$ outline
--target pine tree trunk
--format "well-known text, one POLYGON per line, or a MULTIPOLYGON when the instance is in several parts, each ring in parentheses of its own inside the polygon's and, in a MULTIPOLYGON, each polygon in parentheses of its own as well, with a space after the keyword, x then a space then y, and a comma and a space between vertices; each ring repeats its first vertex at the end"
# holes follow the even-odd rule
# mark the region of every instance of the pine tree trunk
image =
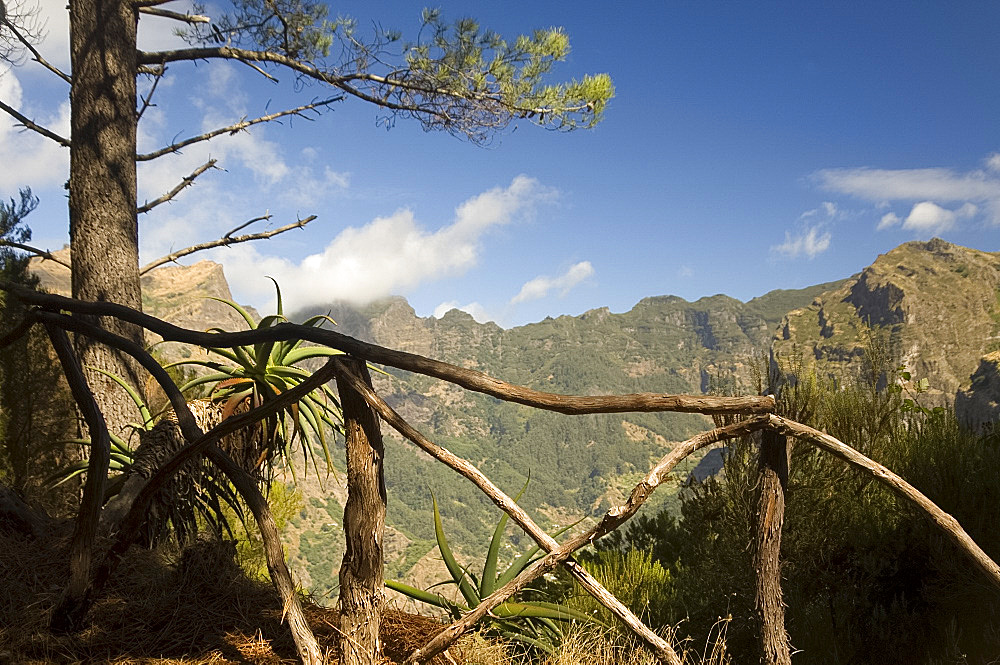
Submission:
POLYGON ((785 490, 788 478, 788 448, 786 438, 766 429, 761 436, 757 534, 755 540, 756 604, 760 641, 760 662, 764 665, 790 665, 790 654, 787 634, 785 630, 784 609, 781 585, 780 554, 781 536, 785 506, 785 490))
MULTIPOLYGON (((137 12, 131 3, 120 0, 70 0, 70 35, 73 85, 71 91, 71 149, 69 195, 70 229, 73 297, 81 299, 111 301, 141 310, 136 203, 136 130, 137 12)), ((111 432, 120 434, 122 426, 135 419, 135 409, 125 392, 96 372, 88 371, 88 379, 111 432)), ((137 364, 121 355, 91 342, 81 334, 75 342, 83 367, 99 367, 139 386, 137 364)), ((142 344, 141 329, 105 317, 101 323, 111 331, 142 344)))
MULTIPOLYGON (((348 498, 344 513, 344 527, 346 539, 346 550, 339 575, 340 591, 341 665, 373 665, 381 662, 381 647, 379 633, 384 601, 383 547, 386 509, 386 492, 383 470, 383 446, 378 419, 361 395, 340 382, 339 389, 346 436, 348 498)), ((371 378, 364 362, 350 358, 343 362, 370 386, 371 378)))

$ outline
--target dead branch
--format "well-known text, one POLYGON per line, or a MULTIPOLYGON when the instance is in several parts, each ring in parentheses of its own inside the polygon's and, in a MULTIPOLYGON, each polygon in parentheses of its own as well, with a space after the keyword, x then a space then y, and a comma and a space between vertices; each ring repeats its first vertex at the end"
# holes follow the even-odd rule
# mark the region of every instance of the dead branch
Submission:
POLYGON ((52 261, 67 268, 71 268, 70 264, 60 259, 47 250, 43 250, 24 244, 6 240, 0 240, 0 246, 12 247, 18 249, 28 252, 43 259, 52 261))
POLYGON ((213 138, 222 134, 234 134, 251 126, 262 123, 272 121, 285 116, 293 115, 305 118, 305 112, 342 100, 344 96, 340 95, 321 101, 312 103, 249 120, 244 119, 234 124, 176 142, 170 145, 149 153, 140 154, 136 156, 137 161, 148 161, 170 153, 174 153, 187 146, 213 138))
POLYGON ((232 347, 266 341, 304 340, 334 348, 368 361, 445 380, 473 391, 529 406, 571 415, 599 413, 650 412, 666 411, 708 414, 757 414, 774 412, 776 402, 772 396, 727 397, 646 393, 623 395, 584 396, 554 394, 508 383, 478 371, 361 341, 334 331, 283 322, 265 329, 225 333, 208 333, 184 329, 122 305, 106 301, 88 302, 51 294, 38 293, 12 283, 0 281, 0 289, 14 293, 23 302, 51 309, 102 316, 111 316, 145 328, 159 335, 166 341, 176 341, 212 348, 232 347))
MULTIPOLYGON (((496 607, 543 574, 552 570, 561 563, 568 561, 573 552, 615 529, 635 514, 656 488, 679 462, 697 450, 722 440, 738 437, 767 425, 765 417, 758 417, 703 433, 678 445, 656 465, 633 490, 627 502, 608 511, 598 524, 587 531, 569 539, 520 573, 516 578, 487 597, 471 612, 447 627, 425 645, 411 654, 406 661, 406 665, 414 665, 425 662, 450 645, 496 607)), ((618 602, 613 596, 607 598, 594 596, 603 604, 618 602)))
POLYGON ((781 434, 788 435, 812 444, 830 453, 852 465, 872 475, 877 480, 905 499, 913 503, 963 551, 971 558, 978 568, 984 572, 996 586, 1000 588, 1000 567, 975 542, 964 530, 956 519, 944 511, 919 491, 899 476, 884 466, 872 460, 853 448, 827 434, 793 421, 771 414, 768 416, 770 427, 781 434))
POLYGON ((147 213, 156 206, 171 200, 184 189, 192 185, 195 179, 209 169, 214 167, 218 160, 210 159, 207 162, 196 169, 189 175, 183 178, 181 182, 171 190, 162 196, 137 208, 137 214, 147 213))
POLYGON ((49 312, 38 312, 36 316, 48 326, 83 334, 132 356, 153 376, 167 395, 175 412, 182 433, 188 443, 182 448, 154 474, 140 492, 118 530, 118 537, 97 570, 92 587, 92 595, 101 589, 110 578, 122 556, 135 537, 154 494, 170 476, 196 455, 203 453, 226 474, 253 512, 262 537, 269 571, 272 581, 281 598, 302 663, 309 665, 322 665, 322 652, 305 618, 289 571, 286 565, 278 531, 266 501, 253 479, 216 446, 217 441, 226 434, 254 423, 285 408, 333 377, 332 367, 325 366, 305 381, 262 406, 224 421, 206 434, 201 432, 184 398, 165 370, 138 344, 73 317, 49 312))
POLYGON ((33 45, 16 27, 13 22, 7 21, 4 24, 15 36, 31 53, 35 61, 56 75, 67 83, 72 85, 72 80, 70 76, 63 72, 43 58, 38 50, 33 45))
POLYGON ((267 210, 264 215, 253 218, 235 227, 222 236, 226 239, 230 238, 234 233, 260 221, 269 221, 272 216, 267 210))
POLYGON ((137 122, 141 119, 147 108, 151 105, 151 101, 159 83, 168 69, 163 65, 154 75, 153 83, 147 95, 142 98, 142 104, 139 110, 138 110, 136 118, 137 122))
POLYGON ((74 398, 86 422, 91 441, 88 469, 80 507, 70 548, 70 579, 58 605, 53 612, 50 625, 53 632, 63 634, 75 632, 81 628, 88 606, 87 599, 94 545, 103 499, 110 458, 110 438, 104 419, 89 387, 65 330, 46 322, 46 329, 62 366, 74 398))
MULTIPOLYGON (((433 457, 451 468, 470 481, 506 513, 548 553, 559 548, 559 544, 531 519, 529 515, 511 498, 470 462, 433 443, 408 423, 386 403, 341 359, 332 357, 339 382, 346 382, 356 392, 388 423, 401 434, 433 457)), ((567 559, 563 563, 582 586, 645 640, 650 648, 661 661, 673 665, 680 665, 681 661, 668 643, 643 624, 628 608, 621 603, 584 569, 574 561, 567 559)), ((450 642, 437 646, 433 652, 421 650, 420 662, 424 662, 446 649, 462 633, 456 633, 450 642)))
POLYGON ((181 13, 163 9, 156 6, 140 4, 138 8, 139 12, 144 14, 157 16, 171 19, 191 24, 206 23, 210 23, 211 19, 207 16, 187 13, 181 13))
POLYGON ((14 118, 24 127, 32 130, 54 141, 64 147, 71 147, 71 141, 42 126, 37 124, 20 113, 16 110, 0 100, 0 110, 3 110, 14 118))
POLYGON ((303 228, 310 222, 316 219, 315 214, 306 218, 273 230, 252 234, 248 234, 233 237, 228 234, 220 239, 196 245, 177 251, 153 261, 140 269, 140 275, 144 274, 163 264, 175 261, 180 258, 197 252, 221 246, 228 246, 245 242, 269 238, 296 228, 303 228))

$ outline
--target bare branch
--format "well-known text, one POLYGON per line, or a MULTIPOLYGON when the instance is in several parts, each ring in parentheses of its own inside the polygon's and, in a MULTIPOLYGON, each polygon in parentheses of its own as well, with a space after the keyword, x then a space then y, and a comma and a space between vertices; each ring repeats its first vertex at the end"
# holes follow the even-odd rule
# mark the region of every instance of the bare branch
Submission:
POLYGON ((241 224, 227 232, 223 237, 227 239, 231 237, 235 233, 257 222, 262 221, 270 220, 272 216, 268 211, 265 215, 253 218, 241 224))
POLYGON ((133 4, 138 8, 153 7, 168 3, 175 0, 135 0, 133 4))
POLYGON ((182 13, 167 10, 154 6, 140 5, 138 11, 145 14, 158 16, 192 24, 203 23, 210 23, 211 19, 207 16, 194 14, 182 13))
POLYGON ((183 178, 181 182, 169 192, 160 197, 137 208, 137 213, 140 214, 148 212, 156 206, 171 200, 184 189, 191 186, 196 178, 209 169, 214 167, 217 162, 215 159, 211 159, 199 167, 189 175, 183 178))
MULTIPOLYGON (((386 403, 340 358, 335 356, 330 359, 335 365, 338 382, 346 382, 354 390, 358 392, 379 416, 405 437, 473 483, 507 514, 548 553, 559 549, 559 544, 531 519, 529 515, 511 498, 470 462, 433 443, 417 431, 386 403)), ((652 651, 664 662, 673 665, 680 665, 680 660, 667 642, 658 636, 644 624, 581 566, 567 557, 564 564, 582 586, 645 640, 652 651)), ((446 644, 437 644, 434 653, 422 651, 420 657, 424 662, 449 646, 461 633, 447 635, 452 640, 446 644)), ((634 510, 621 519, 626 520, 639 508, 637 504, 634 510)), ((581 545, 590 542, 586 539, 581 541, 581 545)), ((501 598, 496 604, 500 604, 505 598, 501 598)))
POLYGON ((70 76, 63 72, 43 58, 39 52, 31 43, 10 21, 4 23, 24 46, 31 52, 34 60, 47 69, 58 76, 68 84, 72 84, 72 80, 70 76))
POLYGON ((166 66, 161 66, 157 72, 155 73, 152 85, 147 95, 142 98, 142 104, 137 113, 136 119, 137 123, 142 117, 144 113, 151 104, 152 98, 160 81, 167 70, 166 66))
POLYGON ((0 281, 0 289, 10 292, 25 303, 55 309, 100 316, 112 316, 147 329, 167 340, 214 348, 232 347, 266 341, 302 340, 324 345, 372 362, 445 380, 471 390, 505 400, 569 415, 601 413, 648 412, 671 412, 713 414, 740 414, 749 415, 774 412, 776 400, 771 396, 719 397, 715 396, 644 393, 621 395, 565 395, 545 392, 499 380, 479 371, 365 342, 335 331, 308 326, 282 323, 263 329, 226 333, 207 333, 181 328, 120 304, 106 301, 83 301, 52 294, 38 293, 9 282, 0 281))
POLYGON ((47 250, 43 250, 24 244, 6 240, 0 240, 0 246, 5 246, 23 250, 43 259, 52 261, 67 268, 71 268, 70 264, 60 259, 47 250))
POLYGON ((279 228, 264 232, 233 237, 228 234, 220 239, 196 245, 177 251, 153 261, 140 269, 140 276, 164 264, 175 261, 184 256, 216 247, 224 246, 262 239, 266 239, 293 229, 305 227, 310 222, 317 218, 313 215, 306 218, 279 228))
POLYGON ((64 147, 71 147, 71 142, 48 129, 35 123, 2 101, 0 101, 0 109, 6 112, 20 122, 25 128, 30 129, 54 141, 64 147))
POLYGON ((272 121, 285 116, 294 115, 308 119, 304 112, 334 103, 343 99, 343 95, 312 103, 290 109, 249 120, 243 120, 232 125, 214 130, 201 135, 182 140, 150 153, 140 154, 136 157, 137 161, 148 161, 170 153, 178 152, 182 148, 198 142, 205 141, 225 133, 234 134, 251 126, 262 123, 272 121))

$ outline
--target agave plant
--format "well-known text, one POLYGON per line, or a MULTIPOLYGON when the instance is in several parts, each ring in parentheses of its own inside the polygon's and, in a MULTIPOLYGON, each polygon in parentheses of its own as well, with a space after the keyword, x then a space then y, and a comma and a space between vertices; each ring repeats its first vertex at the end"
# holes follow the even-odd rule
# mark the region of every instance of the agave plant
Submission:
MULTIPOLYGON (((318 346, 302 346, 302 339, 283 342, 264 342, 231 348, 208 348, 209 353, 222 360, 186 360, 171 364, 166 367, 199 366, 211 369, 211 373, 195 378, 180 388, 183 393, 200 386, 210 385, 209 398, 224 404, 222 415, 223 420, 240 410, 263 404, 311 377, 311 372, 299 364, 312 359, 342 354, 339 350, 318 346)), ((307 462, 312 461, 318 472, 314 444, 318 443, 329 471, 333 468, 326 430, 342 431, 342 416, 337 395, 325 384, 306 395, 279 414, 265 419, 252 465, 258 469, 277 454, 283 457, 295 478, 295 468, 292 462, 292 444, 298 439, 307 462)), ((258 322, 242 307, 232 301, 214 297, 210 298, 230 307, 240 315, 252 330, 264 329, 287 321, 284 315, 280 287, 272 277, 277 293, 277 313, 265 317, 258 322)), ((325 322, 336 323, 327 315, 317 315, 306 320, 302 325, 319 327, 325 322)), ((211 328, 211 332, 227 332, 219 328, 211 328)))
MULTIPOLYGON (((229 521, 233 514, 242 521, 245 517, 241 503, 226 477, 210 464, 200 461, 187 465, 180 475, 159 492, 151 507, 140 539, 151 545, 172 535, 182 542, 197 533, 200 525, 207 524, 214 531, 233 535, 229 521)), ((134 449, 127 440, 109 431, 110 445, 109 478, 103 500, 106 505, 119 493, 134 470, 154 467, 171 455, 176 447, 185 443, 180 436, 171 436, 171 428, 156 424, 156 419, 140 394, 118 376, 97 368, 90 368, 106 376, 127 392, 138 411, 142 422, 130 424, 131 429, 139 433, 140 445, 134 449)), ((88 471, 88 460, 82 460, 56 471, 45 482, 58 485, 88 471)), ((87 448, 92 444, 89 437, 67 441, 87 448)))
MULTIPOLYGON (((509 516, 505 513, 495 528, 479 577, 457 562, 445 535, 436 499, 432 496, 435 532, 437 547, 452 579, 423 590, 391 579, 385 582, 387 587, 415 600, 446 610, 455 619, 477 607, 483 599, 512 580, 541 556, 539 546, 535 546, 522 554, 501 573, 498 568, 499 553, 509 516), (444 584, 456 586, 465 602, 454 602, 430 590, 444 584)), ((488 632, 548 653, 553 653, 561 637, 560 624, 576 621, 595 622, 593 618, 581 612, 559 604, 537 600, 523 600, 519 602, 508 601, 494 608, 488 616, 488 632)), ((551 534, 557 537, 575 525, 570 525, 551 534)), ((514 501, 523 495, 523 488, 514 501)))

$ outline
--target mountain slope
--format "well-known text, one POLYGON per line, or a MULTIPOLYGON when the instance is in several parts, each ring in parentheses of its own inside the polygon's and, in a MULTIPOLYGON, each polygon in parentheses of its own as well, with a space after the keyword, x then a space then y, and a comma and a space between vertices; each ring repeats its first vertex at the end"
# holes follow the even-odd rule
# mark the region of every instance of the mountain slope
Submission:
POLYGON ((865 336, 870 328, 881 329, 896 360, 916 378, 927 378, 931 389, 925 397, 927 403, 954 405, 962 409, 961 416, 971 422, 983 422, 989 414, 975 405, 997 400, 984 392, 993 384, 984 380, 973 386, 972 376, 985 355, 1000 348, 1000 255, 966 248, 935 239, 927 242, 908 242, 882 255, 860 274, 802 308, 787 313, 772 345, 778 357, 801 356, 825 373, 840 375, 857 369, 864 361, 865 336), (956 402, 959 392, 965 396, 956 402))

